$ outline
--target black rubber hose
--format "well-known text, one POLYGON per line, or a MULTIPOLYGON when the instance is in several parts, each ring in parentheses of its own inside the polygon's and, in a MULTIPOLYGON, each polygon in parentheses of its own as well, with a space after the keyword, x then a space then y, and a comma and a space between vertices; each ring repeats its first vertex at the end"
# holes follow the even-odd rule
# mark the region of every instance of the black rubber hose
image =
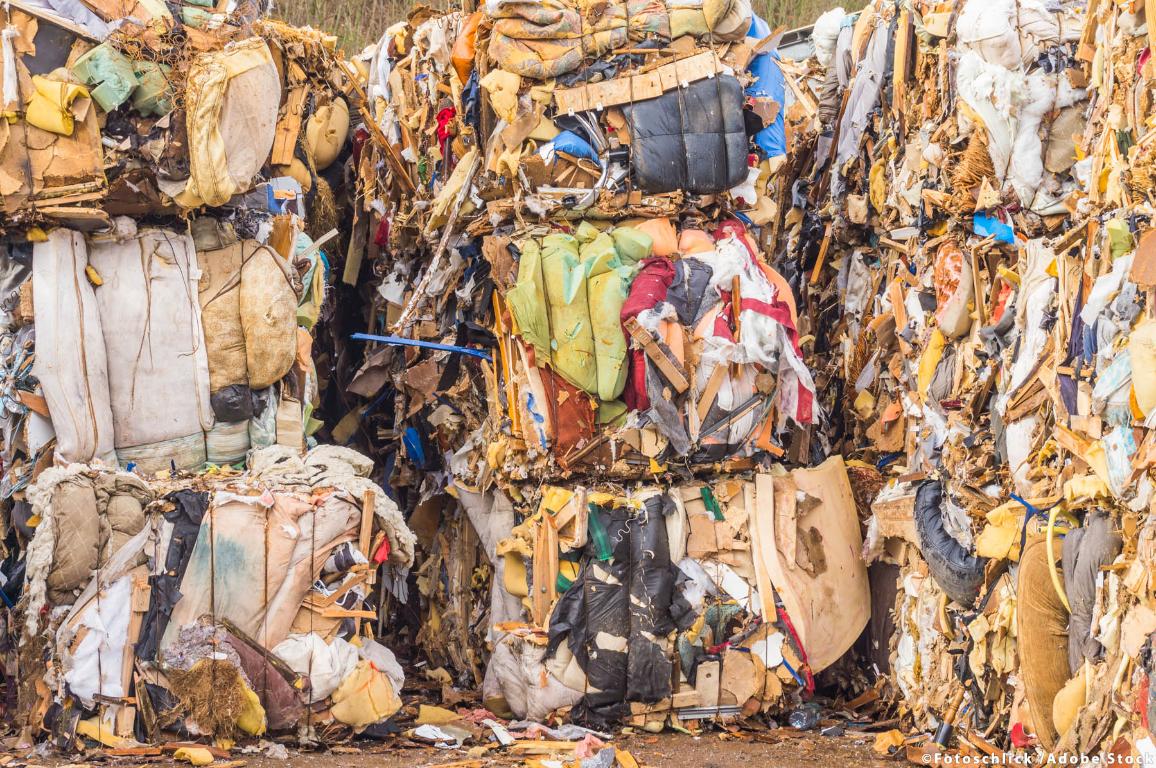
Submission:
POLYGON ((943 486, 940 481, 928 480, 921 483, 917 489, 914 514, 919 548, 936 583, 954 601, 968 607, 973 607, 984 582, 984 575, 987 559, 974 556, 948 533, 944 526, 942 506, 943 486))

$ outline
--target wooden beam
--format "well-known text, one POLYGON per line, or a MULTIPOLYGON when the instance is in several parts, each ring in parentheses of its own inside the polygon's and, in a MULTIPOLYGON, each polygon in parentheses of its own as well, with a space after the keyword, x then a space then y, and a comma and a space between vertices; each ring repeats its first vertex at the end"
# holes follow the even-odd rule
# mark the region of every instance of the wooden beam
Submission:
POLYGON ((631 318, 624 323, 626 329, 677 392, 681 394, 689 388, 689 381, 684 370, 668 347, 663 343, 655 338, 652 333, 641 326, 635 318, 631 318))

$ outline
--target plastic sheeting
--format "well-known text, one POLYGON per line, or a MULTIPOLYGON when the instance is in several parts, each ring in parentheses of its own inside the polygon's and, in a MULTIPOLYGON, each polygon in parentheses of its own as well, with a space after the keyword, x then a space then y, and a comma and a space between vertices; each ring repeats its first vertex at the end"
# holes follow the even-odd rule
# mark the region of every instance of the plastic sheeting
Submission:
POLYGON ((679 190, 700 194, 718 193, 735 186, 747 175, 747 140, 742 121, 743 90, 737 79, 727 74, 695 82, 651 100, 642 101, 623 107, 629 122, 632 139, 631 165, 637 184, 648 192, 657 193, 679 190))
POLYGON ((559 601, 550 622, 550 641, 546 654, 555 657, 563 643, 585 673, 590 686, 573 715, 578 722, 613 723, 628 712, 627 701, 655 702, 669 695, 672 665, 661 639, 675 627, 670 612, 674 581, 670 565, 662 496, 654 496, 636 515, 625 509, 595 508, 591 514, 597 517, 612 545, 611 560, 600 559, 596 542, 587 543, 586 559, 576 580, 559 601))

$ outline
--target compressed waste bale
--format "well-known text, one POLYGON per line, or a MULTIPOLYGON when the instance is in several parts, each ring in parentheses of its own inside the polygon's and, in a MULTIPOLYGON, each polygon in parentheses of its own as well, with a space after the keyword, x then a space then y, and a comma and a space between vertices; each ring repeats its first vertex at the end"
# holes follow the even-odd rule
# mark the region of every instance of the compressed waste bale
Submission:
POLYGON ((332 493, 319 506, 285 492, 262 496, 245 496, 218 492, 202 523, 194 550, 180 587, 183 597, 177 604, 161 645, 163 650, 181 631, 207 613, 234 623, 238 629, 270 649, 288 636, 292 621, 330 553, 340 544, 355 539, 361 516, 359 506, 351 502, 347 494, 332 493), (253 536, 253 531, 265 531, 263 536, 253 536))
POLYGON ((133 537, 144 527, 146 517, 144 509, 155 496, 146 482, 136 475, 120 472, 95 472, 79 464, 68 467, 53 467, 44 471, 28 489, 27 493, 33 514, 39 518, 27 554, 28 630, 34 633, 40 610, 46 603, 54 606, 71 605, 82 587, 87 584, 95 570, 105 565, 133 537))
POLYGON ((202 54, 195 59, 188 73, 185 98, 190 168, 191 175, 185 190, 176 198, 183 207, 193 208, 203 204, 222 205, 234 195, 248 190, 254 178, 268 159, 273 145, 281 98, 281 83, 269 47, 263 39, 255 37, 228 45, 222 50, 202 54))
POLYGON ((290 265, 272 248, 254 241, 204 235, 203 240, 208 244, 221 246, 200 251, 199 258, 203 265, 199 296, 204 319, 211 391, 215 394, 224 389, 244 384, 255 390, 269 387, 288 373, 296 357, 297 333, 297 293, 290 265))
POLYGON ((47 577, 48 599, 53 605, 67 604, 75 593, 86 581, 99 560, 101 547, 100 532, 100 516, 91 479, 81 475, 74 475, 52 486, 50 477, 40 484, 36 492, 48 494, 48 504, 37 504, 51 514, 46 518, 42 518, 37 530, 40 536, 51 537, 51 568, 47 577), (57 535, 57 531, 68 532, 67 540, 57 535))
POLYGON ((240 303, 241 269, 246 249, 241 242, 223 248, 199 251, 198 256, 202 271, 198 288, 204 329, 211 391, 215 393, 229 387, 248 383, 247 361, 244 331, 240 321, 241 314, 240 303))
POLYGON ((32 283, 36 313, 37 352, 33 371, 40 382, 56 435, 56 453, 66 463, 102 462, 111 465, 115 463, 113 422, 105 344, 97 299, 85 272, 88 261, 86 243, 80 233, 58 228, 49 233, 47 241, 34 245, 32 283))

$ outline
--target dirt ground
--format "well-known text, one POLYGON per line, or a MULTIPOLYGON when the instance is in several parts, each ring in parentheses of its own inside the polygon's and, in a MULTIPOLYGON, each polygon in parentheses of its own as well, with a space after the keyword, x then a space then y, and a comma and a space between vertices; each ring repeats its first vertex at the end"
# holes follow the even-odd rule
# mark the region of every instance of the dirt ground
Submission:
MULTIPOLYGON (((841 768, 882 768, 886 765, 894 766, 894 761, 881 759, 872 751, 873 735, 866 733, 849 733, 843 736, 831 737, 782 729, 757 735, 747 734, 737 738, 712 732, 696 737, 675 733, 618 737, 612 743, 619 749, 629 750, 642 768, 809 768, 816 764, 841 768)), ((433 766, 455 766, 459 768, 483 768, 525 765, 525 761, 513 755, 492 753, 475 761, 464 750, 442 750, 431 748, 386 747, 373 745, 355 753, 343 748, 337 753, 292 753, 286 761, 248 757, 246 768, 403 768, 433 766)))

